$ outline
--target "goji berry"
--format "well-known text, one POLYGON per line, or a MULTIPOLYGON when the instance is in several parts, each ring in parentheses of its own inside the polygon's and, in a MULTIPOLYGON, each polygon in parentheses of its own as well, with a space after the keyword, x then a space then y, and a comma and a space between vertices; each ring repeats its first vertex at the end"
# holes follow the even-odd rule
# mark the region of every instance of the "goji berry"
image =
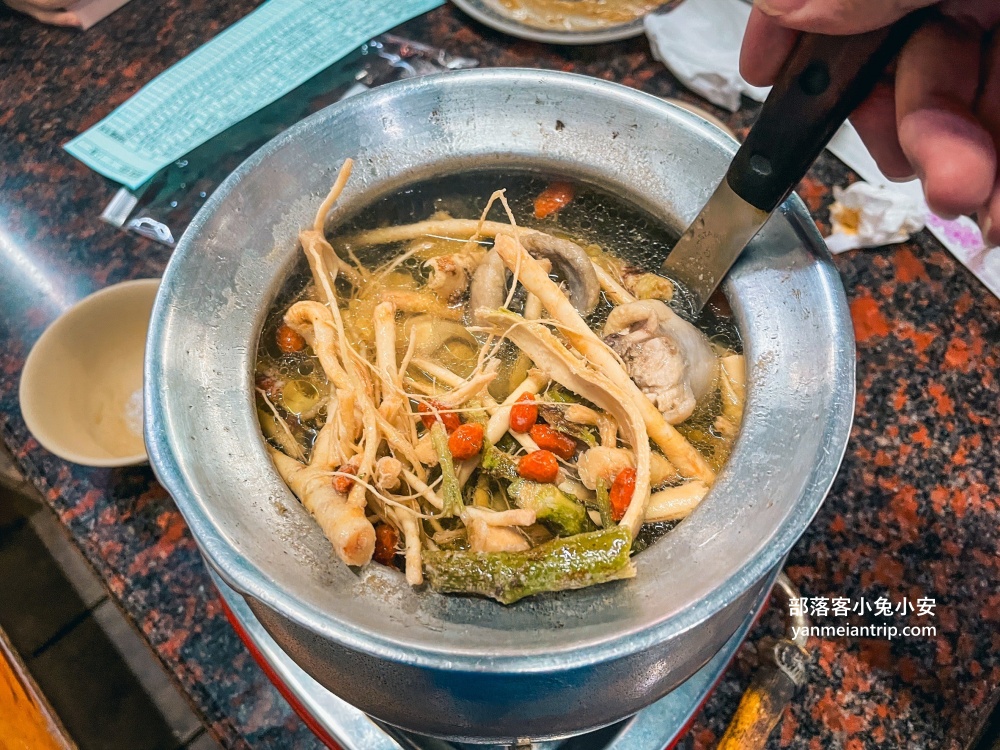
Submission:
POLYGON ((399 535, 396 529, 389 524, 380 522, 375 527, 375 548, 373 556, 376 561, 387 566, 391 565, 395 556, 397 547, 399 542, 399 535))
POLYGON ((552 483, 557 479, 559 465, 555 455, 546 450, 538 450, 521 457, 518 463, 518 474, 523 478, 542 483, 552 483))
POLYGON ((542 219, 560 210, 573 200, 575 196, 575 187, 570 183, 559 180, 550 184, 534 199, 534 215, 536 219, 542 219))
POLYGON ((448 434, 452 433, 461 425, 461 421, 458 415, 452 411, 448 411, 449 407, 433 400, 419 402, 418 409, 423 423, 429 430, 439 417, 448 434))
POLYGON ((534 403, 535 398, 533 394, 529 393, 524 393, 517 400, 510 410, 510 429, 515 432, 520 433, 527 433, 537 421, 538 417, 538 407, 534 403))
POLYGON ((569 436, 556 430, 545 424, 535 424, 530 430, 530 436, 540 448, 547 450, 566 460, 572 458, 576 451, 576 441, 569 436))
POLYGON ((613 519, 618 522, 623 518, 632 500, 635 488, 636 478, 636 469, 629 467, 620 471, 613 482, 610 492, 610 501, 613 519))
POLYGON ((448 445, 454 460, 467 460, 477 455, 482 448, 484 439, 484 426, 478 423, 468 423, 460 426, 449 436, 448 445))
POLYGON ((289 326, 283 324, 277 329, 276 338, 277 345, 282 352, 287 354, 301 351, 306 347, 306 342, 304 338, 289 326))
MULTIPOLYGON (((336 492, 343 495, 348 494, 355 484, 354 480, 348 477, 342 476, 335 476, 333 480, 333 485, 336 492)), ((345 464, 337 468, 339 472, 350 474, 357 474, 357 468, 350 464, 345 464)))

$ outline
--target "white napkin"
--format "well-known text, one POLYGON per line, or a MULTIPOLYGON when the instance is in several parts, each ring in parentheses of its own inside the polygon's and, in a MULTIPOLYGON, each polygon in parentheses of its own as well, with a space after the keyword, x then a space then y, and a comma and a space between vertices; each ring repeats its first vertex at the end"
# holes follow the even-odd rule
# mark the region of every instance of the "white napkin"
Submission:
POLYGON ((67 8, 68 12, 74 15, 80 28, 86 30, 124 5, 129 0, 80 0, 67 8))
POLYGON ((763 101, 770 89, 751 86, 739 74, 739 53, 745 28, 750 14, 750 6, 740 0, 687 0, 666 14, 650 14, 645 17, 645 28, 654 57, 659 60, 686 86, 715 104, 735 113, 741 106, 740 95, 744 94, 758 101, 763 101))
POLYGON ((924 210, 918 201, 900 191, 859 181, 844 189, 834 186, 833 191, 835 202, 829 207, 833 233, 825 240, 832 254, 854 249, 883 246, 903 242, 925 226, 924 210))
POLYGON ((847 122, 838 132, 827 148, 865 180, 875 185, 886 187, 892 191, 906 195, 920 206, 927 229, 996 296, 1000 298, 1000 247, 992 247, 985 244, 978 225, 970 218, 964 216, 951 220, 936 216, 927 206, 920 181, 914 180, 904 183, 893 183, 883 175, 854 128, 847 122))

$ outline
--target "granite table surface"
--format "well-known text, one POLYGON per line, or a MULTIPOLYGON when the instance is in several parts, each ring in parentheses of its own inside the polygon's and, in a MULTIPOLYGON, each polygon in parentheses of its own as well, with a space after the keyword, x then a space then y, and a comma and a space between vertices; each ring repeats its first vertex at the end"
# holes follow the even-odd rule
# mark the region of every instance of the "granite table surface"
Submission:
MULTIPOLYGON (((1000 681, 1000 415, 1000 303, 930 235, 924 232, 895 248, 848 253, 834 259, 847 291, 857 342, 857 415, 844 463, 827 501, 788 559, 787 570, 804 597, 875 603, 881 596, 897 606, 890 618, 871 611, 815 618, 819 625, 934 625, 936 635, 910 638, 815 637, 810 640, 809 680, 769 742, 771 748, 962 748, 1000 681), (919 617, 898 604, 934 600, 933 613, 919 617)), ((170 248, 113 228, 96 218, 118 187, 69 157, 60 146, 122 102, 155 75, 252 10, 255 0, 135 0, 87 33, 41 26, 0 6, 0 434, 19 462, 219 740, 227 747, 318 748, 318 742, 278 693, 232 630, 183 518, 148 467, 102 471, 69 464, 44 451, 27 431, 18 406, 18 383, 27 352, 48 323, 79 298, 116 281, 161 275, 170 248)), ((688 94, 652 56, 644 39, 578 49, 549 47, 503 37, 446 5, 397 29, 395 33, 479 60, 481 65, 513 65, 575 71, 700 104, 743 133, 756 110, 752 104, 734 116, 688 94)), ((720 736, 753 670, 755 641, 776 624, 773 616, 758 626, 679 747, 711 748, 720 736)), ((832 188, 856 177, 835 159, 825 155, 798 188, 822 229, 826 226, 832 188)))

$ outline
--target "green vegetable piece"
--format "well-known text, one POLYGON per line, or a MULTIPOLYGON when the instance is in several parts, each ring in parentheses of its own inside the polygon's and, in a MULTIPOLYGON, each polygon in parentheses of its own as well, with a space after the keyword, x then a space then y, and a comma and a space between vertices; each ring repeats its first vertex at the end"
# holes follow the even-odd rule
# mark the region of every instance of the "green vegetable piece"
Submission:
POLYGON ((615 527, 546 542, 527 551, 479 553, 463 550, 433 550, 424 552, 424 571, 432 588, 441 593, 470 593, 493 598, 505 605, 542 592, 575 589, 635 576, 635 568, 629 557, 631 538, 627 527, 615 527))
POLYGON ((464 406, 469 410, 465 412, 464 418, 467 423, 476 423, 481 424, 485 429, 489 420, 489 416, 483 407, 481 401, 469 399, 464 406))
POLYGON ((612 510, 610 500, 609 487, 603 478, 598 478, 596 489, 596 501, 597 509, 601 517, 602 525, 605 528, 611 528, 616 525, 613 519, 612 510))
POLYGON ((485 473, 481 472, 477 475, 477 479, 473 493, 473 499, 472 506, 489 508, 491 506, 492 494, 490 491, 490 481, 485 473))
POLYGON ((495 447, 487 439, 484 443, 480 468, 492 477, 505 479, 512 482, 520 479, 517 468, 517 461, 511 456, 495 447))
POLYGON ((453 457, 449 448, 447 431, 441 422, 437 421, 432 426, 430 431, 433 445, 437 454, 442 472, 443 509, 441 515, 445 517, 459 515, 462 511, 464 504, 458 479, 454 467, 453 457))
POLYGON ((552 384, 545 391, 544 396, 550 401, 558 403, 581 403, 582 399, 575 394, 558 384, 552 384))
POLYGON ((518 449, 519 444, 508 431, 496 444, 496 447, 500 450, 509 453, 518 449))
POLYGON ((585 507, 574 498, 568 495, 552 484, 544 484, 528 480, 518 479, 510 484, 507 491, 518 507, 534 510, 538 521, 543 523, 554 533, 560 536, 570 536, 594 530, 595 526, 588 515, 585 507))
POLYGON ((487 443, 484 448, 481 469, 491 476, 509 481, 508 493, 518 507, 531 509, 535 511, 537 519, 558 535, 568 536, 594 530, 595 526, 587 514, 586 508, 573 497, 562 492, 555 485, 538 483, 520 478, 517 468, 517 461, 508 454, 487 443))
POLYGON ((584 426, 572 423, 567 420, 563 420, 559 425, 558 429, 568 434, 572 437, 584 443, 589 447, 597 447, 599 442, 591 430, 584 426))

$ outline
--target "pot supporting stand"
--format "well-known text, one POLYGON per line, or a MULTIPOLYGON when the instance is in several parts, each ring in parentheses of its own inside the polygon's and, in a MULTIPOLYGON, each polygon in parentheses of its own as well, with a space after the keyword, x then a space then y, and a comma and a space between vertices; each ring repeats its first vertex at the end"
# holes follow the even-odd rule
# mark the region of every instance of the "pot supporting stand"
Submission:
MULTIPOLYGON (((222 581, 213 571, 213 580, 222 597, 231 623, 254 657, 289 703, 323 743, 329 747, 344 750, 501 750, 500 746, 459 744, 416 735, 383 725, 334 695, 311 677, 285 654, 260 624, 242 597, 222 581)), ((519 745, 514 747, 535 750, 663 750, 671 747, 681 738, 731 661, 766 602, 777 573, 775 572, 747 618, 721 649, 704 667, 666 696, 634 716, 607 728, 566 740, 519 745)))
MULTIPOLYGON (((756 645, 762 661, 741 700, 736 712, 716 750, 761 750, 766 746, 769 736, 780 721, 784 711, 806 680, 808 655, 806 648, 810 620, 803 612, 788 616, 785 638, 764 638, 756 645)), ((799 592, 783 572, 778 577, 774 591, 787 612, 791 613, 790 602, 799 598, 799 592)))

